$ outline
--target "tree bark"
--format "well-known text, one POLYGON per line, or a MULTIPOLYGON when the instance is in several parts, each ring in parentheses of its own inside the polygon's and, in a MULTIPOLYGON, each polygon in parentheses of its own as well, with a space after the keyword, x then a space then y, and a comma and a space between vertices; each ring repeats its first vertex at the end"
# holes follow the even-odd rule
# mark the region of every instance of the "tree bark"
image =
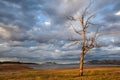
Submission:
POLYGON ((79 68, 80 72, 79 71, 79 76, 83 76, 83 67, 84 61, 83 63, 84 59, 84 50, 82 50, 80 58, 80 64, 79 68))

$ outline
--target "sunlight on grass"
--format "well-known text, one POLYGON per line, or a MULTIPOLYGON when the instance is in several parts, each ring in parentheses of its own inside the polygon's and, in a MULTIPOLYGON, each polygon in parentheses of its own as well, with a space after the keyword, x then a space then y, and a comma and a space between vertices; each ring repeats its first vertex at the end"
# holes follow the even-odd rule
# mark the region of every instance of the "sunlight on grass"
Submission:
POLYGON ((80 77, 78 76, 78 72, 79 70, 74 68, 72 69, 73 68, 69 69, 36 69, 20 70, 10 70, 12 71, 5 70, 0 72, 0 80, 120 80, 120 67, 111 67, 105 68, 101 67, 91 68, 87 67, 89 68, 85 68, 84 75, 85 76, 80 77))

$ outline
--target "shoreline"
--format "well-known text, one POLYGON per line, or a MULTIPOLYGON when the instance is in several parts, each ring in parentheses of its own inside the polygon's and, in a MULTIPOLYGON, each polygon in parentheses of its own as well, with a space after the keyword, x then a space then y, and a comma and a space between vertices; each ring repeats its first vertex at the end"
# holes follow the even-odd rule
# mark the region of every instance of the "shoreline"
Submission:
MULTIPOLYGON (((18 70, 31 69, 79 69, 79 66, 69 66, 63 67, 59 65, 58 67, 53 67, 53 65, 45 65, 48 67, 44 67, 42 64, 42 67, 39 67, 41 65, 31 64, 0 64, 0 70, 18 70), (34 65, 39 66, 37 67, 31 66, 32 65, 34 65), (51 67, 50 68, 50 66, 51 66, 51 67)), ((114 67, 112 68, 116 67, 120 68, 120 65, 85 65, 84 67, 85 69, 90 68, 109 68, 114 67)))

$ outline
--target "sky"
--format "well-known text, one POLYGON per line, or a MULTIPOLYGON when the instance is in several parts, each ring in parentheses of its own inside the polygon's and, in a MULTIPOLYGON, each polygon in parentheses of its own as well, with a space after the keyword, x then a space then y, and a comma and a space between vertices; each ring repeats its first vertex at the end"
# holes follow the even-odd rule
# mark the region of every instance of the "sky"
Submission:
MULTIPOLYGON (((78 18, 80 17, 82 12, 88 4, 89 4, 90 0, 0 0, 0 61, 9 60, 32 62, 54 61, 57 62, 75 62, 79 61, 80 49, 81 49, 80 45, 76 45, 70 46, 73 42, 72 40, 75 39, 79 39, 80 37, 72 30, 68 27, 70 21, 65 17, 68 16, 73 16, 78 18)), ((85 57, 86 60, 101 59, 120 59, 120 0, 94 0, 92 4, 89 8, 89 12, 90 14, 94 13, 95 14, 95 18, 93 20, 94 23, 97 23, 101 25, 101 26, 99 34, 101 35, 98 39, 98 41, 101 46, 102 47, 92 49, 85 57)), ((91 28, 90 27, 89 31, 94 32, 95 26, 91 28)), ((79 27, 79 25, 75 24, 75 26, 79 27)))

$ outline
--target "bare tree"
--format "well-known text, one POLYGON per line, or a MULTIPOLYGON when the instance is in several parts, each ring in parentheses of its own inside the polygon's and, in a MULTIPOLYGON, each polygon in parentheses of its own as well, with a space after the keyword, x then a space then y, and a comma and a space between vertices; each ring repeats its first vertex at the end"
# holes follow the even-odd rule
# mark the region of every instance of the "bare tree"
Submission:
POLYGON ((75 43, 77 43, 81 45, 81 50, 80 59, 79 63, 80 61, 79 72, 79 76, 83 76, 83 70, 84 58, 87 52, 91 50, 93 48, 97 46, 96 39, 98 31, 99 28, 96 28, 96 30, 92 36, 88 36, 89 33, 91 33, 87 31, 90 29, 87 29, 91 26, 95 26, 97 24, 95 24, 90 20, 93 20, 94 16, 95 18, 94 14, 90 14, 88 13, 89 11, 88 10, 91 5, 91 1, 90 3, 84 10, 80 18, 77 18, 77 19, 71 16, 67 17, 67 20, 68 18, 71 22, 75 22, 73 21, 78 22, 79 22, 81 30, 79 31, 76 27, 71 24, 70 25, 70 26, 74 32, 78 34, 81 38, 81 39, 77 41, 75 39, 75 43))

